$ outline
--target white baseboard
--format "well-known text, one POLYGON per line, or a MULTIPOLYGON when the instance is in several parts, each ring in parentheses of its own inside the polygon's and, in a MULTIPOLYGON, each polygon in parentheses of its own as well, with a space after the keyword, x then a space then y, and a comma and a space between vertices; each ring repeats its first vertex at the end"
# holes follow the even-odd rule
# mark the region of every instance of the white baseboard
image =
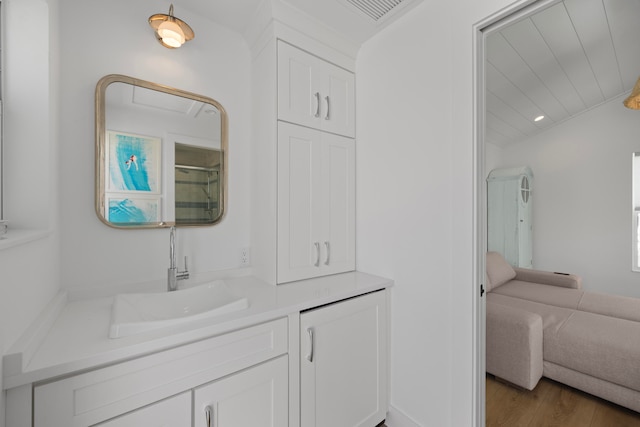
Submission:
POLYGON ((424 427, 407 415, 392 405, 390 405, 385 424, 388 427, 424 427))

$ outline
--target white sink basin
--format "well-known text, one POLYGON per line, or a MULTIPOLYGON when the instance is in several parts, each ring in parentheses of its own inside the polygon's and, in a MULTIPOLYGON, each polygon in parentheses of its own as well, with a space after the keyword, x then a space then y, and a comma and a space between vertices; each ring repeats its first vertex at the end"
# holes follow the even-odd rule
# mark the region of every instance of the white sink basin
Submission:
POLYGON ((155 293, 121 294, 116 295, 112 308, 109 338, 116 338, 128 336, 163 327, 216 316, 248 308, 249 304, 247 298, 237 296, 230 292, 223 281, 216 281, 191 288, 171 292, 155 293))

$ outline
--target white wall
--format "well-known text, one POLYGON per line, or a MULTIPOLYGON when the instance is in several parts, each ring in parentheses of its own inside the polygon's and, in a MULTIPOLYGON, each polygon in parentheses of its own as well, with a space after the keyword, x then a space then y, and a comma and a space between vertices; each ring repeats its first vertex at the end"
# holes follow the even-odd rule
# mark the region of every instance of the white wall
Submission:
MULTIPOLYGON (((15 242, 15 233, 18 228, 34 230, 56 229, 58 223, 57 192, 57 113, 58 91, 56 82, 58 77, 57 34, 57 0, 2 0, 3 73, 4 133, 4 184, 5 218, 10 221, 10 239, 15 242)), ((0 355, 4 354, 37 316, 59 289, 59 234, 55 231, 40 239, 13 246, 4 241, 0 250, 0 355)), ((4 391, 0 395, 0 427, 4 425, 4 391)), ((0 390, 2 390, 2 368, 0 363, 0 390)))
POLYGON ((451 180, 452 156, 449 132, 451 125, 451 76, 446 67, 432 67, 420 52, 425 52, 445 63, 450 63, 447 43, 441 39, 447 38, 447 6, 435 5, 408 16, 376 38, 367 42, 360 52, 357 65, 358 98, 357 167, 358 174, 357 237, 358 269, 393 278, 397 284, 393 291, 391 360, 391 404, 398 410, 427 425, 448 425, 450 403, 451 341, 451 324, 442 317, 450 313, 452 304, 450 292, 452 273, 451 211, 453 192, 451 180), (445 36, 437 38, 425 37, 425 28, 445 36), (420 13, 429 8, 431 13, 420 13))
POLYGON ((504 150, 503 155, 504 166, 529 165, 534 172, 533 215, 533 251, 534 267, 547 270, 570 272, 582 276, 584 289, 640 297, 640 273, 631 271, 632 259, 632 153, 640 150, 640 113, 624 108, 621 97, 504 150))
POLYGON ((489 174, 493 169, 502 167, 504 163, 503 156, 503 152, 502 148, 496 145, 489 143, 485 143, 485 179, 487 178, 489 174))
POLYGON ((192 274, 238 268, 240 248, 249 246, 249 205, 250 61, 249 49, 241 36, 176 4, 174 14, 189 23, 196 35, 194 40, 175 50, 166 49, 157 42, 146 20, 151 14, 168 12, 169 2, 131 2, 126 0, 102 1, 61 0, 62 58, 62 93, 61 158, 63 163, 61 180, 62 252, 62 286, 73 288, 112 287, 116 285, 157 280, 163 283, 169 263, 169 230, 119 230, 108 227, 99 221, 94 210, 94 89, 99 79, 107 74, 123 74, 204 95, 219 101, 226 108, 229 118, 229 204, 225 219, 214 227, 182 229, 178 232, 180 268, 183 255, 188 255, 192 274))
POLYGON ((427 1, 364 45, 357 61, 357 120, 358 268, 394 278, 392 321, 391 403, 394 409, 393 426, 472 426, 474 380, 472 368, 475 360, 473 338, 475 262, 473 250, 476 243, 474 224, 474 180, 476 171, 473 136, 473 25, 508 5, 508 1, 427 1))

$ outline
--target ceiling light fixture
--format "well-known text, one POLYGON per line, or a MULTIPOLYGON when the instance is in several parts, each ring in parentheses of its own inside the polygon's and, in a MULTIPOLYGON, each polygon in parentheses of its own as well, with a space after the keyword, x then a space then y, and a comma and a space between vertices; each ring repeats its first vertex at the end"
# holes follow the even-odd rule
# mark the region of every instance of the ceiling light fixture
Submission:
POLYGON ((171 49, 178 48, 187 41, 191 40, 196 36, 190 26, 183 21, 173 15, 173 5, 171 3, 168 14, 156 14, 149 17, 149 24, 154 30, 158 41, 164 46, 171 49))
POLYGON ((629 97, 625 99, 623 103, 627 108, 636 110, 640 110, 640 79, 639 77, 629 97))
POLYGON ((545 117, 544 115, 540 115, 541 116, 537 116, 535 119, 534 117, 534 122, 538 122, 544 119, 545 117))

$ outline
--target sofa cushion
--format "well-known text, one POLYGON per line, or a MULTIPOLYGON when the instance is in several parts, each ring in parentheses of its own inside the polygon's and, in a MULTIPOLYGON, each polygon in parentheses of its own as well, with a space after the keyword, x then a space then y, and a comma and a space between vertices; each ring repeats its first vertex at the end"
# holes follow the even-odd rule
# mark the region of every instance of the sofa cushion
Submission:
POLYGON ((488 252, 486 255, 486 271, 489 281, 487 284, 487 293, 507 282, 515 277, 516 273, 510 264, 506 261, 502 255, 496 252, 488 252))
POLYGON ((494 293, 527 300, 544 304, 573 309, 577 309, 585 291, 580 290, 528 282, 517 280, 512 280, 507 283, 492 291, 494 293))
POLYGON ((581 289, 582 285, 582 280, 580 276, 564 273, 552 272, 540 270, 521 268, 513 268, 516 273, 515 279, 518 280, 555 286, 568 288, 581 289))
POLYGON ((537 314, 542 318, 543 328, 545 337, 548 331, 553 334, 557 333, 565 322, 572 314, 573 310, 566 308, 554 306, 512 297, 492 292, 487 295, 487 303, 491 303, 505 305, 514 308, 537 314))
POLYGON ((542 376, 543 368, 543 337, 542 318, 537 314, 520 309, 487 301, 486 308, 486 371, 519 386, 529 390, 533 390, 542 376))
POLYGON ((574 311, 570 317, 555 334, 545 331, 543 348, 544 360, 557 364, 594 377, 636 390, 640 390, 640 364, 637 359, 640 354, 640 323, 632 321, 580 311, 574 311))
POLYGON ((640 322, 640 298, 635 298, 616 295, 596 293, 594 292, 585 292, 577 308, 583 311, 640 322))

